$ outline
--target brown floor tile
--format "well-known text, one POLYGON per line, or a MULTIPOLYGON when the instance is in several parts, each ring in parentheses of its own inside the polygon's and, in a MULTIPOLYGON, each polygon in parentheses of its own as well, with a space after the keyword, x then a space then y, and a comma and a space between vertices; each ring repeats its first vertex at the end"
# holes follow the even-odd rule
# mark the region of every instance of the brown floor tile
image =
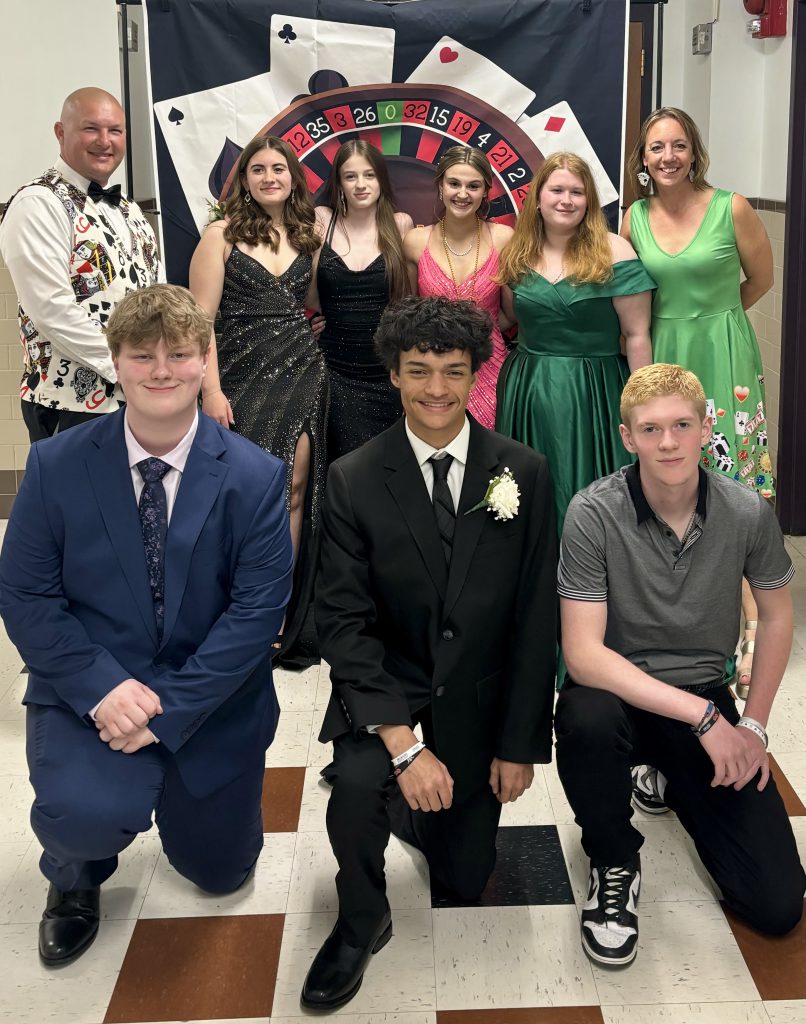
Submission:
POLYGON ((786 778, 783 771, 772 756, 770 754, 769 759, 777 787, 784 803, 787 813, 790 817, 797 816, 806 816, 806 808, 791 785, 786 778))
POLYGON ((298 827, 305 775, 305 767, 291 767, 287 768, 265 768, 262 801, 263 827, 264 832, 296 832, 298 827))
POLYGON ((556 1007, 437 1011, 437 1024, 604 1024, 601 1009, 597 1006, 584 1006, 582 1007, 556 1007))
POLYGON ((136 926, 105 1017, 105 1023, 195 1020, 248 1017, 268 1017, 271 1013, 285 915, 256 915, 183 919, 139 920, 136 926))
POLYGON ((763 1000, 806 1000, 806 916, 789 935, 779 938, 762 935, 734 916, 723 904, 723 910, 754 982, 763 1000))
POLYGON ((7 518, 10 516, 16 495, 0 495, 0 518, 7 518))

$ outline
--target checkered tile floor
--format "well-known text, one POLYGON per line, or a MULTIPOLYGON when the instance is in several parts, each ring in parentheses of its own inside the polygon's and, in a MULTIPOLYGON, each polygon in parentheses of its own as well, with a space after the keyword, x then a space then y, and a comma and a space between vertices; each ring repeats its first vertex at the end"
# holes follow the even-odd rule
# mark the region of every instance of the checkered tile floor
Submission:
MULTIPOLYGON (((676 818, 636 815, 644 835, 639 957, 627 970, 605 970, 591 964, 580 950, 578 909, 588 872, 575 825, 553 765, 538 769, 534 786, 521 801, 504 809, 496 871, 478 907, 456 906, 431 888, 423 857, 393 839, 387 857, 388 891, 396 928, 392 942, 371 962, 359 995, 335 1017, 357 1024, 806 1024, 806 923, 785 940, 763 939, 726 915, 676 818)), ((0 1019, 22 1024, 99 1024, 103 1022, 192 1021, 291 1024, 305 1017, 297 1001, 305 971, 335 919, 334 864, 324 825, 328 791, 317 774, 330 755, 315 739, 330 689, 326 670, 315 667, 301 674, 279 673, 277 683, 283 713, 277 737, 267 756, 264 797, 266 844, 253 881, 236 896, 212 897, 201 894, 171 870, 154 835, 141 835, 122 856, 119 871, 103 889, 101 934, 92 949, 76 963, 54 973, 40 967, 36 953, 37 926, 47 886, 36 868, 39 852, 28 823, 30 796, 24 757, 23 679, 19 656, 0 634, 0 800, 5 825, 0 840, 0 1019)), ((795 580, 796 638, 792 657, 770 725, 776 773, 806 860, 806 538, 788 542, 799 571, 795 580)))

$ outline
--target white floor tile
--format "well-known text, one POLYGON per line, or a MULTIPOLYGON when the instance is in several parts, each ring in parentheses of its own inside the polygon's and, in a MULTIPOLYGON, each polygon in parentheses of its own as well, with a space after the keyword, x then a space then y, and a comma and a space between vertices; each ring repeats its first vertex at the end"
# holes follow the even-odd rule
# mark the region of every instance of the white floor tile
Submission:
POLYGON ((736 1002, 722 1002, 720 1003, 680 1003, 658 1006, 602 1006, 602 1012, 605 1024, 769 1024, 769 1019, 761 1002, 740 1003, 736 1002))
POLYGON ((30 825, 30 812, 33 799, 33 791, 26 775, 11 775, 4 777, 0 777, 0 807, 2 811, 4 823, 4 829, 3 840, 9 842, 33 839, 33 832, 30 825))
POLYGON ((627 968, 619 971, 592 965, 601 1004, 660 1004, 678 1002, 683 991, 691 1002, 758 1002, 759 995, 721 909, 717 903, 639 903, 640 932, 637 959, 627 968))
POLYGON ((803 803, 806 805, 806 751, 802 745, 800 750, 784 751, 773 751, 773 755, 787 779, 803 803))
MULTIPOLYGON (((357 1014, 349 1012, 352 1003, 342 1011, 338 1012, 338 1019, 345 1024, 436 1024, 436 1014, 430 1011, 414 1012, 365 1013, 357 1014)), ((261 1024, 300 1024, 301 1020, 306 1019, 311 1020, 310 1016, 282 1017, 272 1016, 269 1022, 261 1020, 261 1024)), ((236 1024, 250 1024, 247 1020, 236 1024)), ((226 1024, 226 1022, 217 1022, 217 1024, 226 1024)))
POLYGON ((293 672, 281 668, 273 670, 273 678, 281 713, 313 711, 315 705, 320 665, 314 665, 300 672, 293 672))
POLYGON ((503 805, 500 822, 500 826, 528 826, 554 824, 555 819, 542 765, 536 765, 534 780, 531 787, 516 802, 503 805))
POLYGON ((792 1001, 766 1001, 764 1005, 771 1024, 806 1024, 806 1001, 802 1000, 792 1001))
MULTIPOLYGON (((350 1020, 351 1016, 365 1014, 375 1024, 379 1014, 394 1011, 399 1014, 417 1011, 433 1011, 436 1007, 431 911, 427 910, 397 911, 393 917, 394 935, 388 945, 370 960, 359 993, 343 1010, 334 1012, 333 1018, 350 1020)), ((313 958, 335 923, 335 914, 290 914, 286 917, 271 1019, 300 1016, 299 998, 302 984, 313 958)), ((401 1024, 414 1024, 402 1017, 401 1024)))
POLYGON ((94 945, 77 961, 58 970, 45 969, 37 958, 37 928, 29 924, 11 924, 0 926, 0 962, 4 966, 0 976, 0 1020, 21 1024, 99 1024, 104 1018, 135 924, 135 920, 103 922, 94 945))
POLYGON ((592 973, 579 943, 579 922, 574 906, 550 906, 441 909, 433 911, 438 1009, 483 1009, 497 1006, 516 1007, 536 1007, 597 1004, 597 998, 592 973))
MULTIPOLYGON (((339 910, 335 886, 336 861, 326 832, 300 832, 297 840, 287 909, 287 913, 319 913, 339 910)), ((430 887, 427 864, 422 854, 392 837, 386 852, 387 897, 392 910, 431 909, 430 887)))
POLYGON ((326 811, 331 789, 322 779, 318 768, 314 767, 306 768, 298 828, 298 832, 321 832, 326 830, 326 811))
POLYGON ((23 673, 18 675, 10 683, 0 698, 0 720, 10 720, 25 719, 25 710, 21 703, 28 681, 28 675, 23 673))
POLYGON ((325 713, 325 709, 315 709, 313 713, 308 755, 306 762, 307 766, 320 768, 325 766, 332 758, 332 743, 321 743, 318 738, 322 725, 325 713))
POLYGON ((19 714, 12 719, 0 719, 0 776, 27 775, 27 768, 25 750, 26 725, 24 716, 19 714))
POLYGON ((802 751, 804 747, 804 735, 806 735, 806 701, 801 687, 800 692, 788 689, 778 692, 769 717, 768 728, 770 739, 770 752, 777 758, 780 753, 785 753, 802 751))
POLYGON ((31 840, 22 840, 14 842, 0 842, 0 905, 2 905, 2 897, 23 860, 25 854, 31 844, 31 840))
POLYGON ((311 732, 312 710, 303 712, 281 712, 275 737, 266 755, 266 767, 299 767, 306 766, 311 732))
MULTIPOLYGON (((708 873, 702 865, 691 840, 676 818, 667 820, 635 821, 636 827, 644 834, 645 842, 640 852, 642 870, 640 906, 656 902, 716 900, 716 894, 708 873)), ((559 824, 558 830, 577 905, 581 905, 586 898, 590 863, 581 846, 579 828, 575 825, 559 824)))
POLYGON ((542 766, 555 823, 574 823, 574 814, 566 798, 556 767, 556 762, 542 766))
POLYGON ((238 892, 222 895, 212 895, 203 892, 173 869, 164 854, 160 855, 140 914, 140 918, 165 918, 227 915, 280 914, 285 913, 296 837, 296 833, 272 833, 266 835, 264 847, 257 864, 254 876, 238 892))
MULTIPOLYGON (((136 839, 120 856, 118 871, 102 886, 101 911, 103 920, 124 920, 138 918, 161 848, 158 836, 144 835, 136 839)), ((36 924, 41 918, 47 896, 48 884, 38 867, 42 849, 35 840, 30 846, 0 904, 0 924, 23 923, 36 924)))

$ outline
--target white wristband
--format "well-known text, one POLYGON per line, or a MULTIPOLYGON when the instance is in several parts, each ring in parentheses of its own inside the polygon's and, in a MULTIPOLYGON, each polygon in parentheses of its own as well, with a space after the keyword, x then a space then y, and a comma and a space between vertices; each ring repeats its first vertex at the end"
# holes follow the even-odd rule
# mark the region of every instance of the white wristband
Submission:
POLYGON ((415 755, 425 748, 425 744, 421 741, 419 741, 407 750, 392 759, 392 765, 395 767, 410 759, 415 755))
POLYGON ((768 746, 768 737, 765 729, 759 722, 746 716, 742 716, 737 723, 737 727, 741 726, 751 731, 759 737, 762 741, 766 750, 768 746))

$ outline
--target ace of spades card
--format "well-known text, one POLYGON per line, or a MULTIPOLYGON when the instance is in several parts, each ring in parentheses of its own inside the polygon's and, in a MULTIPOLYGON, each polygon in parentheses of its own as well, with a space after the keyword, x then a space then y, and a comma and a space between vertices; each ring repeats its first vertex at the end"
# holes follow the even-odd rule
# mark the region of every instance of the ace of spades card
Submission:
POLYGON ((209 218, 208 201, 218 200, 218 190, 241 151, 252 139, 280 110, 267 72, 247 79, 210 89, 161 101, 154 105, 154 111, 197 228, 201 233, 209 218))
POLYGON ((300 97, 336 88, 386 83, 392 80, 395 37, 394 29, 298 17, 292 14, 273 14, 270 23, 270 71, 272 87, 281 110, 300 97))

